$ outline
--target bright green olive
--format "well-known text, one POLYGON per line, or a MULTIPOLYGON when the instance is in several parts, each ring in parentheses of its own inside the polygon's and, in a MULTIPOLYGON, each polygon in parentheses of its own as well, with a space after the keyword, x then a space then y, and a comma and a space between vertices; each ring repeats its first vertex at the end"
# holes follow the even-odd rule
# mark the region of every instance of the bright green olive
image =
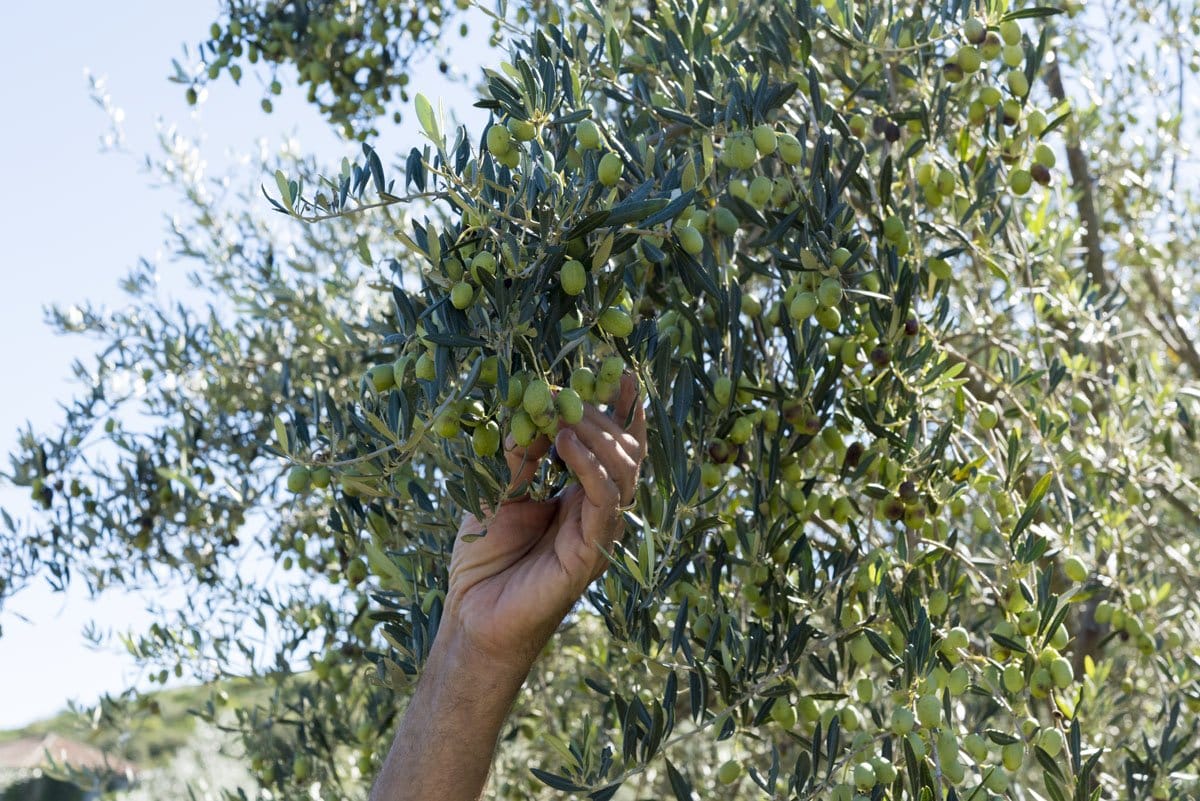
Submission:
POLYGON ((788 312, 790 317, 797 322, 801 322, 809 318, 817 311, 819 304, 817 296, 811 292, 801 292, 795 296, 788 308, 788 312))
POLYGON ((583 402, 591 402, 594 396, 596 378, 594 373, 589 367, 579 367, 572 372, 569 383, 571 389, 575 391, 583 402))
POLYGON ((905 232, 903 220, 898 215, 893 215, 884 220, 882 228, 884 237, 888 240, 893 242, 899 240, 905 232))
POLYGON ((1056 163, 1056 157, 1054 151, 1046 143, 1039 143, 1034 147, 1033 158, 1034 162, 1043 166, 1049 169, 1054 167, 1056 163))
POLYGON ((514 414, 509 423, 509 428, 515 442, 519 447, 526 447, 534 440, 538 433, 537 429, 528 413, 521 409, 514 414))
POLYGON ((778 138, 772 126, 764 123, 755 127, 752 134, 752 138, 757 151, 760 155, 765 156, 775 152, 778 144, 778 138))
POLYGON ((415 375, 420 380, 424 380, 431 381, 436 379, 436 367, 433 358, 427 353, 422 353, 417 360, 415 368, 415 375))
POLYGON ((1029 685, 1031 694, 1036 698, 1044 698, 1048 696, 1054 685, 1052 674, 1045 668, 1037 668, 1033 673, 1030 679, 1029 685))
POLYGON ((1024 757, 1024 745, 1020 742, 1005 744, 1001 750, 1001 754, 1002 762, 1005 768, 1010 771, 1016 771, 1021 767, 1024 757))
POLYGON ((535 418, 551 409, 553 402, 553 395, 547 382, 541 379, 535 379, 528 384, 523 393, 522 406, 531 418, 535 418))
POLYGON ((942 716, 942 707, 941 702, 936 695, 929 694, 919 697, 916 703, 916 713, 917 719, 923 727, 930 728, 936 727, 940 724, 942 716))
POLYGON ((628 337, 634 331, 634 323, 628 312, 615 307, 610 307, 602 312, 598 319, 598 323, 601 329, 612 336, 620 338, 628 337))
POLYGON ((893 711, 890 728, 892 732, 899 735, 905 735, 912 731, 915 725, 915 717, 913 711, 905 707, 898 707, 893 711))
POLYGON ((766 207, 771 198, 774 186, 772 180, 766 176, 757 176, 752 181, 749 188, 748 197, 748 202, 753 208, 761 210, 766 207))
POLYGON ((978 71, 982 63, 982 58, 977 48, 972 45, 965 45, 957 51, 955 58, 958 64, 965 73, 970 74, 978 71))
POLYGON ((777 135, 778 154, 783 163, 794 166, 801 163, 803 156, 803 149, 798 140, 794 135, 787 133, 777 135))
POLYGON ((461 433, 461 422, 457 414, 447 411, 439 415, 435 420, 433 426, 435 432, 438 436, 448 439, 455 437, 461 433))
POLYGON ((472 435, 472 445, 475 455, 481 457, 495 456, 499 448, 501 438, 498 424, 494 421, 489 421, 485 424, 477 426, 472 435))
POLYGON ((729 209, 723 206, 718 206, 711 219, 713 219, 718 232, 726 236, 731 236, 737 232, 740 224, 735 214, 729 209))
POLYGON ((751 168, 757 160, 758 154, 752 136, 744 132, 734 134, 727 140, 722 158, 729 166, 743 170, 751 168))
POLYGON ((625 369, 625 362, 621 357, 615 356, 611 356, 603 359, 598 375, 598 379, 607 383, 618 384, 625 369))
POLYGON ((1009 177, 1009 185, 1015 195, 1023 195, 1027 193, 1032 185, 1032 174, 1027 170, 1019 168, 1011 171, 1009 177))
POLYGON ((753 421, 748 417, 739 417, 733 424, 728 435, 729 442, 740 445, 748 442, 753 433, 753 421))
POLYGON ((584 413, 583 400, 578 392, 570 388, 565 388, 560 390, 555 398, 556 406, 559 414, 564 422, 569 425, 574 425, 582 420, 584 413))
POLYGON ((514 118, 510 118, 507 123, 507 127, 513 138, 519 141, 531 141, 537 136, 537 127, 531 122, 514 118))
POLYGON ((486 251, 481 251, 474 256, 470 264, 472 276, 478 281, 481 273, 493 275, 496 273, 497 261, 494 255, 486 251))
POLYGON ((979 97, 979 101, 983 103, 987 108, 992 108, 1001 103, 1003 98, 1000 90, 993 86, 985 86, 980 90, 979 97))
POLYGON ((690 225, 682 225, 675 229, 675 233, 679 240, 681 246, 685 252, 692 256, 696 256, 703 252, 704 246, 704 239, 700 232, 695 228, 690 225))
POLYGON ((815 313, 815 318, 822 327, 829 331, 835 331, 841 326, 841 314, 839 310, 836 306, 820 306, 815 313))
POLYGON ((391 363, 373 366, 368 372, 368 377, 374 390, 381 393, 389 390, 395 386, 395 381, 393 367, 391 363))
POLYGON ((1062 731, 1057 728, 1050 727, 1042 730, 1038 739, 1038 746, 1051 757, 1057 757, 1062 751, 1066 744, 1066 740, 1062 731))
POLYGON ((324 489, 329 486, 331 479, 331 472, 329 468, 323 466, 312 470, 311 475, 311 485, 316 488, 320 489, 324 489))
POLYGON ((963 739, 963 746, 969 755, 978 762, 981 762, 988 757, 989 750, 986 739, 977 733, 970 733, 963 739))
POLYGON ((1028 94, 1030 87, 1028 79, 1023 71, 1013 70, 1008 73, 1006 77, 1007 84, 1011 92, 1018 97, 1024 97, 1028 94))
POLYGON ((295 465, 288 471, 286 482, 289 491, 295 493, 303 493, 310 487, 311 475, 309 468, 301 465, 295 465))
POLYGON ((797 719, 797 714, 795 708, 784 698, 778 698, 771 709, 771 716, 772 720, 786 730, 794 729, 797 719))
POLYGON ((718 768, 716 776, 718 782, 724 785, 728 785, 734 782, 741 776, 742 770, 741 764, 735 760, 728 760, 718 768))
POLYGON ((579 260, 572 259, 565 262, 560 269, 559 279, 561 287, 566 294, 576 296, 583 292, 586 286, 587 274, 583 265, 579 260))
POLYGON ((1064 561, 1063 568, 1065 575, 1072 581, 1077 583, 1082 582, 1087 578, 1088 574, 1087 566, 1079 556, 1071 555, 1064 561))
POLYGON ((464 310, 471 306, 474 300, 474 288, 468 283, 464 281, 460 281, 451 288, 450 299, 453 306, 457 309, 464 310))
POLYGON ((1054 686, 1060 689, 1064 689, 1072 684, 1074 680, 1074 672, 1070 661, 1064 657, 1059 656, 1051 662, 1049 667, 1050 673, 1054 686))
POLYGON ((872 764, 868 762, 860 762, 853 768, 853 777, 856 787, 863 791, 872 788, 876 783, 876 776, 874 768, 872 764))
POLYGON ((577 139, 580 149, 585 150, 595 149, 599 147, 601 138, 599 129, 595 123, 589 119, 585 119, 578 124, 576 131, 577 139))
POLYGON ((503 156, 509 152, 511 148, 511 135, 508 129, 501 125, 493 124, 488 129, 486 135, 486 143, 488 151, 494 156, 498 158, 503 156))
POLYGON ((526 382, 522 375, 509 376, 507 394, 503 402, 506 407, 511 408, 516 408, 522 405, 526 382))
POLYGON ((834 278, 825 278, 821 282, 817 290, 817 298, 821 306, 828 307, 835 307, 842 301, 843 293, 841 282, 834 278))
POLYGON ((600 161, 597 170, 597 177, 601 184, 610 187, 615 186, 619 181, 623 171, 623 164, 618 156, 611 152, 604 155, 600 161))

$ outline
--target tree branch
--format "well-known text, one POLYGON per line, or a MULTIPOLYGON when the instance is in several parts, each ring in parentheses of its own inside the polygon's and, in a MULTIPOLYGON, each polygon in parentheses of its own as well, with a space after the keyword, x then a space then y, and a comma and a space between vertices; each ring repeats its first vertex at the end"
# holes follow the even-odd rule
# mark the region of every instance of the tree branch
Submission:
MULTIPOLYGON (((1084 225, 1083 242, 1085 253, 1085 267, 1092 283, 1105 293, 1110 289, 1100 242, 1100 222, 1094 198, 1094 186, 1089 172, 1087 160, 1080 143, 1077 129, 1071 126, 1067 135, 1065 147, 1072 185, 1076 193, 1076 207, 1084 225)), ((1052 97, 1061 103, 1066 97, 1056 52, 1050 51, 1054 57, 1048 60, 1044 78, 1052 97)))

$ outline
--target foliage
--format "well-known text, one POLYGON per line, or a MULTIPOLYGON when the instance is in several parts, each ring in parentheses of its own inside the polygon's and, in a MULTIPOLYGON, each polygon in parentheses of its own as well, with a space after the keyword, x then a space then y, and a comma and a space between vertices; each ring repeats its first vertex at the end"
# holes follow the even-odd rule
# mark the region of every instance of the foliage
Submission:
MULTIPOLYGON (((378 133, 374 121, 397 103, 409 103, 408 87, 413 66, 437 51, 439 71, 448 73, 452 62, 444 48, 447 31, 456 28, 460 37, 468 34, 465 11, 471 6, 465 0, 404 3, 392 0, 365 2, 294 0, 285 3, 239 0, 224 0, 220 17, 210 26, 209 37, 194 48, 201 64, 193 72, 177 61, 172 80, 187 85, 187 100, 196 102, 207 83, 225 75, 240 85, 245 71, 265 73, 262 110, 272 112, 272 97, 282 93, 286 79, 307 87, 305 97, 348 137, 366 138, 378 133)), ((392 120, 399 123, 401 111, 392 111, 392 120)), ((493 31, 499 30, 499 20, 492 20, 493 31)), ((522 8, 522 19, 527 19, 528 10, 522 8)))
MULTIPOLYGON (((509 59, 486 75, 487 130, 451 125, 419 94, 414 109, 427 140, 410 151, 398 178, 372 147, 334 173, 285 159, 267 191, 290 225, 267 224, 244 196, 216 199, 179 177, 197 213, 175 233, 211 303, 205 314, 153 302, 145 279, 130 282, 137 309, 57 318, 111 342, 60 433, 26 436, 12 472, 48 508, 44 520, 11 530, 12 586, 39 571, 101 587, 148 580, 185 582, 190 601, 130 647, 160 669, 261 673, 277 692, 235 711, 257 774, 270 787, 354 796, 370 774, 437 629, 454 525, 507 484, 498 439, 552 424, 539 381, 604 401, 606 365, 632 364, 649 396, 650 454, 625 543, 541 659, 506 731, 493 782, 499 796, 883 798, 1186 798, 1196 794, 1197 656, 1195 400, 1200 394, 1195 332, 1197 207, 1179 159, 1197 11, 1173 4, 1098 9, 826 2, 738 4, 666 0, 645 6, 577 4, 564 19, 501 25, 509 59), (1179 90, 1163 113, 1141 114, 1150 84, 1179 90), (137 397, 148 433, 108 414, 137 397), (311 656, 317 682, 287 685, 286 670, 311 656), (260 576, 236 566, 264 554, 283 571, 260 576), (270 465, 286 463, 291 501, 270 465), (87 438, 113 418, 100 447, 87 438)), ((336 116, 376 110, 338 84, 336 116)), ((552 493, 568 478, 551 465, 539 488, 552 493)), ((325 55, 284 51, 305 73, 325 55)))

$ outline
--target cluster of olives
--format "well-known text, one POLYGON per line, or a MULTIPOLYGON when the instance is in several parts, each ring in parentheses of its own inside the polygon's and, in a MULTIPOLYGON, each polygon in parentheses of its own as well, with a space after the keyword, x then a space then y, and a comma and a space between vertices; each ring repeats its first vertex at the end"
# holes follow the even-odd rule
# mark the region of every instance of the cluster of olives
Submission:
MULTIPOLYGON (((778 696, 764 701, 770 705, 767 723, 791 732, 798 726, 828 730, 835 718, 849 745, 829 797, 847 800, 870 797, 874 788, 893 784, 905 748, 895 745, 887 752, 880 743, 889 738, 905 741, 918 760, 934 757, 944 779, 961 787, 972 771, 977 783, 991 793, 1004 793, 1015 775, 1040 759, 1058 758, 1068 744, 1061 724, 1046 724, 1029 713, 1045 698, 1070 722, 1076 676, 1071 662, 1061 651, 1069 645, 1067 629, 1061 624, 1050 633, 1015 576, 1002 586, 1000 606, 1006 614, 991 636, 975 637, 962 626, 954 624, 954 599, 945 588, 934 586, 926 595, 927 614, 941 633, 933 639, 938 658, 931 670, 905 688, 887 678, 896 675, 892 663, 883 661, 870 637, 861 632, 869 604, 862 600, 876 590, 883 573, 896 566, 890 553, 882 550, 864 560, 846 587, 853 590, 837 615, 831 609, 822 612, 824 626, 845 632, 846 671, 840 699, 824 695, 778 696), (962 732, 961 706, 975 691, 993 696, 1013 717, 1011 734, 994 728, 962 732)), ((693 622, 693 637, 722 646, 723 627, 736 624, 701 593, 684 592, 702 613, 693 622)), ((771 573, 796 569, 785 560, 774 560, 774 565, 759 563, 737 568, 745 585, 742 594, 768 582, 771 573)), ((909 646, 906 635, 886 617, 870 626, 898 654, 909 646)), ((1091 572, 1081 556, 1061 555, 1062 571, 1071 582, 1086 582, 1091 572)), ((733 784, 743 776, 743 761, 734 757, 718 766, 715 779, 722 784, 733 784)), ((1146 598, 1136 590, 1129 593, 1128 607, 1146 608, 1146 598)))
MULTIPOLYGON (((456 9, 464 8, 463 2, 403 5, 395 0, 386 0, 346 13, 315 14, 286 5, 261 11, 255 3, 231 10, 229 19, 211 25, 206 57, 205 70, 185 91, 188 103, 197 103, 202 80, 216 80, 224 71, 237 83, 243 76, 242 60, 252 68, 262 60, 274 70, 279 64, 294 63, 297 83, 307 87, 307 101, 317 106, 349 138, 364 138, 370 131, 369 120, 385 112, 395 96, 407 102, 409 79, 406 62, 425 36, 435 37, 449 22, 456 9), (405 42, 405 31, 412 37, 412 43, 405 42)), ((273 109, 272 95, 281 94, 282 84, 273 75, 260 107, 269 114, 273 109)), ((459 24, 459 34, 466 34, 466 24, 459 24)), ((393 121, 400 122, 399 112, 393 112, 393 121)), ((444 62, 441 66, 443 73, 450 68, 444 62)))
MULTIPOLYGON (((992 117, 995 109, 999 108, 1005 128, 1015 130, 1021 121, 1031 86, 1025 68, 1027 54, 1022 42, 1023 35, 1019 22, 1007 19, 992 29, 981 19, 970 18, 963 25, 962 34, 966 42, 944 64, 944 74, 950 83, 959 83, 979 72, 985 64, 999 60, 1005 69, 1004 82, 1010 96, 1005 98, 1000 88, 983 79, 976 95, 967 109, 968 121, 973 125, 983 125, 992 117)), ((1026 195, 1034 182, 1047 186, 1056 160, 1053 150, 1043 143, 1035 144, 1029 167, 1016 166, 1026 149, 1027 139, 1040 137, 1048 125, 1044 113, 1035 109, 1028 114, 1025 131, 1012 135, 1003 143, 1001 155, 1012 166, 1008 175, 1009 187, 1015 195, 1026 195)), ((934 182, 929 172, 918 177, 928 203, 935 206, 940 204, 942 197, 949 197, 953 186, 953 173, 948 182, 943 170, 934 182)))
MULTIPOLYGON (((583 419, 586 404, 604 405, 613 403, 619 394, 621 378, 626 366, 623 358, 611 356, 602 360, 597 371, 584 365, 573 369, 567 386, 554 386, 543 377, 527 371, 509 376, 507 392, 499 401, 499 409, 490 412, 481 397, 466 398, 445 403, 431 421, 430 428, 439 438, 454 439, 469 430, 473 453, 480 458, 498 455, 502 442, 502 422, 517 445, 527 446, 541 434, 554 436, 560 424, 574 425, 583 419)), ((377 365, 367 371, 363 380, 377 393, 384 393, 403 385, 409 373, 410 357, 404 356, 392 363, 377 365)), ((287 474, 287 488, 294 493, 305 493, 311 488, 325 489, 330 485, 331 473, 329 466, 294 465, 287 474)), ((497 385, 497 356, 485 358, 478 380, 483 388, 497 385)), ((434 376, 422 364, 432 365, 425 353, 417 359, 413 377, 419 380, 433 380, 434 376)))

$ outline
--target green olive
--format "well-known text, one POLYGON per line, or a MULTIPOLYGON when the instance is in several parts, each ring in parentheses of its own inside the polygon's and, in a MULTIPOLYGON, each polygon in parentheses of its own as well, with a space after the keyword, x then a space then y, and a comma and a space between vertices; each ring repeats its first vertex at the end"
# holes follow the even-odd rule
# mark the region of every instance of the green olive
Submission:
POLYGON ((777 140, 778 142, 778 154, 780 158, 784 163, 792 166, 797 165, 802 161, 803 155, 803 149, 799 141, 794 135, 788 133, 778 134, 777 140))
POLYGON ((474 453, 481 458, 495 455, 499 449, 501 437, 498 425, 495 421, 489 421, 485 424, 477 426, 472 435, 472 445, 474 453))
POLYGON ((527 413, 534 419, 550 410, 553 403, 553 396, 547 382, 541 379, 535 379, 528 384, 523 393, 522 406, 527 413))
POLYGON ((509 152, 511 148, 512 137, 508 129, 501 125, 497 124, 493 124, 488 129, 486 135, 486 143, 488 151, 494 156, 498 158, 503 156, 509 152))
POLYGON ((586 286, 587 274, 583 265, 579 260, 571 259, 563 263, 559 275, 560 284, 563 290, 567 295, 576 296, 583 292, 586 286))
POLYGON ((597 170, 597 177, 601 184, 605 186, 612 187, 616 185, 620 179, 623 171, 623 164, 620 158, 617 154, 611 152, 604 155, 600 161, 597 170))
POLYGON ((752 138, 756 149, 759 154, 763 156, 769 155, 775 152, 777 148, 778 140, 777 134, 772 126, 764 123, 755 127, 752 134, 752 138))
POLYGON ((595 149, 599 147, 601 138, 599 129, 595 123, 589 119, 585 119, 578 124, 576 131, 577 139, 580 149, 585 150, 595 149))
POLYGON ((675 233, 683 250, 690 255, 696 256, 703 252, 704 246, 704 239, 700 232, 694 227, 690 225, 683 225, 675 228, 675 233))
POLYGON ((531 122, 514 118, 510 118, 507 123, 508 130, 517 141, 531 141, 537 136, 537 127, 531 122))
POLYGON ((582 420, 584 413, 583 400, 577 391, 568 387, 560 390, 555 398, 555 403, 559 414, 564 422, 569 425, 574 425, 582 420))
POLYGON ((1009 176, 1009 185, 1015 195, 1023 195, 1027 193, 1032 185, 1032 175, 1028 170, 1022 169, 1014 169, 1009 176))
POLYGON ((289 491, 298 494, 304 492, 310 487, 311 475, 309 468, 301 465, 295 465, 288 471, 286 482, 289 491))
POLYGON ((368 377, 375 391, 381 393, 391 389, 395 386, 395 381, 393 367, 391 363, 373 366, 368 372, 368 377))
POLYGON ((598 320, 600 328, 611 335, 620 338, 628 337, 634 331, 634 323, 628 312, 615 307, 610 307, 602 312, 598 320))
POLYGON ((596 380, 594 372, 589 367, 578 367, 572 373, 569 383, 571 389, 575 391, 582 401, 587 402, 591 402, 594 397, 596 380))
POLYGON ((474 288, 468 283, 464 281, 460 281, 451 288, 450 299, 453 306, 457 309, 464 310, 470 307, 474 301, 474 288))

